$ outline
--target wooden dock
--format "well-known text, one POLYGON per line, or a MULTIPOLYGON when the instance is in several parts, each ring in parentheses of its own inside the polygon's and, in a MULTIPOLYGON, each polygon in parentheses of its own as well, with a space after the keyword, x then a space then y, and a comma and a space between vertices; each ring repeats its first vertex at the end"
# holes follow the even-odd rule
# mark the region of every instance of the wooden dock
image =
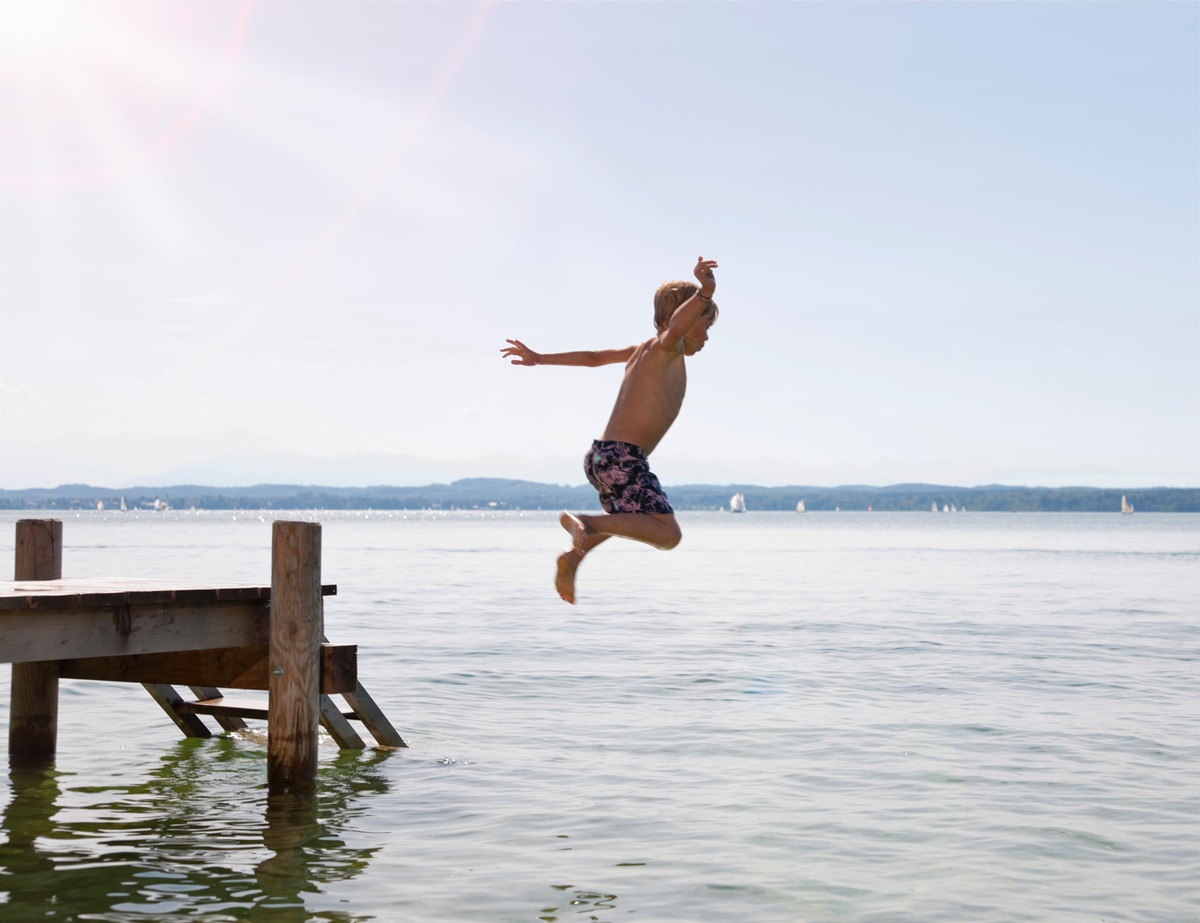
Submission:
POLYGON ((357 680, 357 646, 328 644, 324 632, 324 597, 337 591, 320 583, 321 527, 318 523, 274 521, 270 587, 211 587, 132 579, 72 580, 62 579, 62 522, 50 518, 17 522, 14 582, 0 582, 0 662, 13 663, 8 753, 12 764, 50 763, 56 754, 59 680, 64 678, 140 683, 187 736, 212 736, 201 716, 211 716, 226 732, 246 728, 244 718, 268 719, 268 784, 273 792, 315 787, 320 726, 343 748, 360 749, 366 745, 349 721, 360 721, 382 748, 406 747, 405 742, 357 680), (222 688, 268 690, 267 705, 234 701, 223 694, 222 688), (195 698, 185 698, 174 687, 185 686, 195 698), (339 694, 350 707, 345 711, 332 698, 339 694))

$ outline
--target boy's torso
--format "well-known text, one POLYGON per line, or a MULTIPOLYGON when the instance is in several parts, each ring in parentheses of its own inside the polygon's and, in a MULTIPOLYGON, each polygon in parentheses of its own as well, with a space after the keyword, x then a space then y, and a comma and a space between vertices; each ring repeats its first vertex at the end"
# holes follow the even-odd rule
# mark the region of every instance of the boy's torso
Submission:
POLYGON ((626 364, 624 377, 611 415, 602 438, 636 444, 648 454, 654 449, 673 423, 680 410, 686 389, 686 367, 682 349, 668 350, 658 345, 658 338, 654 337, 638 346, 626 364))

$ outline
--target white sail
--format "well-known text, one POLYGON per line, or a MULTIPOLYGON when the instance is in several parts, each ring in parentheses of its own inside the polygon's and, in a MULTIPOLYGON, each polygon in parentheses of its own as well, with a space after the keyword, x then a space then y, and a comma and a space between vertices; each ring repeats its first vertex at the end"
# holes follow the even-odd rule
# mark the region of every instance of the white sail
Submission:
POLYGON ((806 510, 805 503, 803 499, 798 501, 796 508, 796 513, 804 513, 806 510))
POLYGON ((731 497, 730 504, 730 511, 737 513, 745 512, 746 508, 744 496, 742 493, 738 492, 731 497))

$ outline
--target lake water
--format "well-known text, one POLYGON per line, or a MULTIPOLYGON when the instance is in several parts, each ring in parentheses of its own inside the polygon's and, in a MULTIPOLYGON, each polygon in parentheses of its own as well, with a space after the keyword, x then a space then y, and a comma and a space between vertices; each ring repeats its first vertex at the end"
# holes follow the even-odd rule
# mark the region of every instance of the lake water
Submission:
MULTIPOLYGON (((182 921, 688 921, 913 921, 1197 921, 1200 911, 1200 515, 683 513, 684 543, 669 553, 611 540, 581 567, 574 608, 553 593, 553 559, 567 541, 552 512, 83 513, 63 513, 65 576, 137 576, 269 585, 271 517, 321 521, 324 581, 340 588, 326 604, 326 632, 334 642, 359 644, 359 677, 411 746, 395 752, 322 750, 318 796, 268 799, 263 732, 186 741, 140 687, 63 680, 56 768, 11 773, 0 786, 0 921, 182 921)), ((14 513, 0 513, 0 563, 12 560, 14 513)), ((8 695, 0 695, 0 724, 7 727, 8 695)))

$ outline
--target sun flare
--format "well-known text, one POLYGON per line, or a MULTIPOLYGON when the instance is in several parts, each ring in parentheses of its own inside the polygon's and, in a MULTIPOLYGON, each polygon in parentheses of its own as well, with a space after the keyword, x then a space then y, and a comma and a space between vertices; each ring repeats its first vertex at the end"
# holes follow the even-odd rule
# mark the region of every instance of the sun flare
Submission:
POLYGON ((7 61, 13 58, 24 57, 37 58, 70 44, 80 33, 78 18, 64 0, 43 0, 39 3, 23 3, 16 0, 8 0, 0 6, 0 59, 7 61))
POLYGON ((42 188, 88 185, 121 177, 152 159, 192 131, 224 86, 248 30, 250 0, 204 6, 118 2, 111 0, 0 0, 0 130, 6 139, 0 170, 0 186, 42 188))

